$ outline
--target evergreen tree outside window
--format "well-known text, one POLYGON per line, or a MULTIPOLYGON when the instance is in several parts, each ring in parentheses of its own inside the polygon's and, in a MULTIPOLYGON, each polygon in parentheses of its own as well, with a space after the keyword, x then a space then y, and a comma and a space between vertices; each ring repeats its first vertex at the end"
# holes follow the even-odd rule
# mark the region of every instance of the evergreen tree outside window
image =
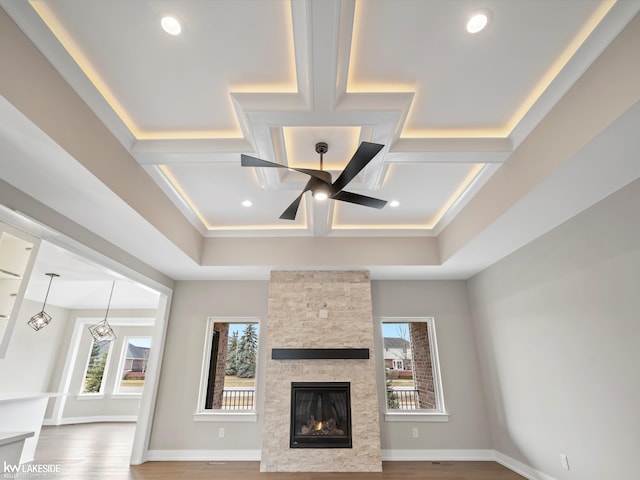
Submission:
POLYGON ((102 393, 104 385, 104 379, 106 367, 110 351, 111 342, 107 341, 99 342, 92 338, 92 344, 86 368, 82 385, 81 394, 98 394, 102 393))
POLYGON ((226 369, 226 376, 236 376, 238 368, 238 356, 239 338, 239 334, 238 330, 234 330, 232 334, 229 337, 229 341, 227 350, 226 369))
POLYGON ((259 326, 257 321, 234 322, 223 319, 209 319, 200 390, 199 412, 203 412, 219 410, 232 411, 255 411, 255 393, 258 350, 259 326))
POLYGON ((237 347, 238 352, 237 377, 255 379, 257 348, 257 330, 255 324, 247 324, 244 328, 237 347))

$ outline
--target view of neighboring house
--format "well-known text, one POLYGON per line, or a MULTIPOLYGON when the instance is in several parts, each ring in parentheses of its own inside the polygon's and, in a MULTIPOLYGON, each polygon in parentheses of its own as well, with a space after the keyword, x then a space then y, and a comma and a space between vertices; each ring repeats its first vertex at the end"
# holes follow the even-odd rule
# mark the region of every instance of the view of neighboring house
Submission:
POLYGON ((386 368, 397 370, 412 370, 411 359, 411 346, 408 340, 398 337, 384 337, 384 360, 386 368))
POLYGON ((148 347, 136 346, 129 342, 127 346, 127 353, 123 369, 124 372, 146 372, 150 348, 148 347))

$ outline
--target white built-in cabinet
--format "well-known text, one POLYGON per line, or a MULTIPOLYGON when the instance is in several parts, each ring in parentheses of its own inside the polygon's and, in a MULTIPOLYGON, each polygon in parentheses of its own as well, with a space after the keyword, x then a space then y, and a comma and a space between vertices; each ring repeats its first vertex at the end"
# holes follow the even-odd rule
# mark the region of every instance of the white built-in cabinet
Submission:
POLYGON ((0 221, 0 358, 4 358, 24 295, 33 266, 40 240, 0 221))

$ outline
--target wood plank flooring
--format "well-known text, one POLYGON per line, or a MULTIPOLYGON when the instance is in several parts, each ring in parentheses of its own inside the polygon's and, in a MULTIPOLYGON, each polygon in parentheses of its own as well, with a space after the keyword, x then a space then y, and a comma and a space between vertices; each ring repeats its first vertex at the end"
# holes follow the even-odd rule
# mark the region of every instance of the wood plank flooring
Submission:
POLYGON ((129 466, 135 424, 99 423, 53 427, 43 427, 34 464, 55 464, 60 466, 60 473, 41 476, 37 478, 57 480, 92 480, 96 479, 123 480, 229 479, 234 480, 260 479, 269 480, 459 480, 523 480, 521 476, 494 462, 383 462, 383 472, 377 473, 259 473, 259 462, 150 462, 137 466, 129 466))

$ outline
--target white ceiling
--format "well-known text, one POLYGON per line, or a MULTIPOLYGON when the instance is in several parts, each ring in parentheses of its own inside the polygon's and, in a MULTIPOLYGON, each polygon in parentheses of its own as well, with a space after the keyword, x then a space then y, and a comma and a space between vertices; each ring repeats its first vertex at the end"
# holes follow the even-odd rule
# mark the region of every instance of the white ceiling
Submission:
POLYGON ((109 305, 110 309, 158 309, 159 293, 144 287, 117 273, 91 261, 84 257, 45 241, 40 244, 32 273, 25 294, 25 298, 43 303, 49 287, 50 278, 46 273, 56 273, 60 276, 52 279, 46 304, 76 309, 91 309, 100 308, 106 310, 109 305))
MULTIPOLYGON (((584 168, 597 142, 595 134, 555 167, 538 174, 546 159, 529 158, 531 186, 503 201, 485 229, 460 215, 492 194, 487 190, 505 181, 505 167, 548 114, 560 106, 565 96, 640 9, 638 0, 479 1, 347 0, 256 0, 107 2, 95 0, 0 0, 0 5, 115 137, 128 156, 119 161, 101 150, 89 159, 90 145, 61 145, 55 133, 8 101, 0 102, 2 149, 23 161, 3 164, 2 179, 173 279, 265 278, 270 268, 365 267, 377 278, 466 278, 636 177, 639 172, 619 166, 604 174, 584 168), (335 178, 362 140, 386 145, 347 190, 400 203, 380 210, 334 201, 320 206, 306 193, 295 222, 277 219, 305 185, 306 175, 282 169, 241 168, 241 153, 298 168, 319 168, 314 146, 319 140, 330 144, 323 161, 335 178), (397 248, 436 248, 436 259, 387 259, 379 246, 388 238, 403 239, 397 248), (333 248, 342 237, 370 239, 352 247, 362 253, 362 262, 324 260, 318 251, 333 248), (487 30, 471 36, 463 27, 469 14, 480 8, 490 8, 493 17, 487 30), (162 31, 158 22, 164 13, 176 14, 184 24, 183 34, 173 38, 162 31), (38 188, 33 172, 57 181, 49 192, 38 188), (475 230, 462 245, 450 239, 463 229, 453 221, 475 230), (548 202, 558 190, 581 200, 548 202), (272 239, 279 238, 290 256, 282 261, 272 239), (565 172, 580 174, 581 182, 559 183, 565 172), (138 180, 140 167, 156 186, 138 180), (173 214, 174 209, 193 227, 185 227, 173 214), (258 261, 249 248, 266 250, 258 261)), ((630 118, 610 123, 609 136, 619 142, 612 126, 626 125, 630 118)), ((87 124, 86 140, 98 138, 87 124)))

